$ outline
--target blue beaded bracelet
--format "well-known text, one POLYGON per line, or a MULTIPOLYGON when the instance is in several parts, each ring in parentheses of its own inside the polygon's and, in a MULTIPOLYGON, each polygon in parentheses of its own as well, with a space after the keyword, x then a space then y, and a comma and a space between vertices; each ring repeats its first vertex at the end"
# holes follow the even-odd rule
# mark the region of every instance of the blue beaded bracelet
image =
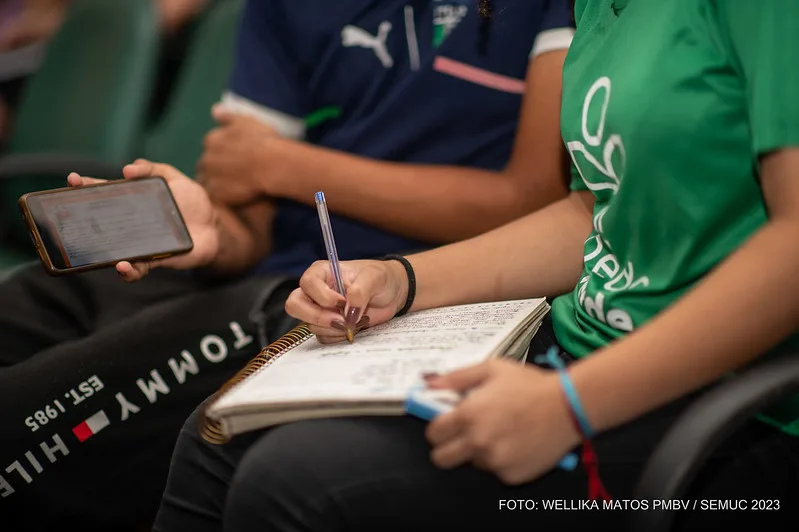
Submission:
POLYGON ((572 411, 578 423, 581 432, 584 439, 592 439, 594 435, 594 431, 589 423, 584 409, 571 379, 562 360, 558 355, 558 349, 554 346, 549 348, 546 355, 536 357, 536 362, 542 363, 545 362, 558 371, 562 388, 572 411))

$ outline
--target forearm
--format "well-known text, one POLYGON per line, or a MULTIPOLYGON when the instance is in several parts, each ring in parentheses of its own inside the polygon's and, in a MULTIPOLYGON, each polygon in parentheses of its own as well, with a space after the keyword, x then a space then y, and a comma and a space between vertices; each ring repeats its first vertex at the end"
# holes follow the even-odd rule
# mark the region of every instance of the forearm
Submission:
POLYGON ((497 229, 474 238, 408 257, 415 270, 417 289, 413 310, 479 302, 559 295, 574 288, 581 272, 584 242, 591 230, 590 210, 582 198, 591 193, 575 193, 541 210, 497 229))
POLYGON ((216 205, 216 224, 219 241, 219 250, 214 260, 207 268, 208 272, 216 275, 229 276, 240 274, 250 269, 269 252, 271 245, 271 220, 275 209, 269 202, 260 202, 234 209, 216 205))
POLYGON ((566 188, 561 165, 543 164, 535 171, 542 174, 513 178, 505 173, 453 166, 402 164, 368 159, 305 144, 281 139, 279 148, 285 175, 291 177, 285 181, 286 196, 303 203, 313 204, 314 192, 324 189, 331 211, 363 221, 371 225, 415 239, 435 243, 448 243, 472 237, 511 221, 565 196, 566 188))
POLYGON ((770 223, 684 297, 650 322, 616 343, 576 364, 572 374, 588 416, 597 430, 605 430, 628 421, 707 384, 763 354, 796 330, 799 323, 799 282, 795 277, 799 264, 799 247, 789 244, 799 240, 799 225, 795 220, 770 223))

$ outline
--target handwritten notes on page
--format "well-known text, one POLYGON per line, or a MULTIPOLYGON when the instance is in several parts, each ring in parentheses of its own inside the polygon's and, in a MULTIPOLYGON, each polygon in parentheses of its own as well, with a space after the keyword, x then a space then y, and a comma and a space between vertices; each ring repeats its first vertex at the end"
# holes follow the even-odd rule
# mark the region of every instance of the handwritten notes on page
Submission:
POLYGON ((544 299, 532 299, 440 308, 410 314, 364 331, 357 336, 353 344, 346 343, 322 345, 313 336, 289 351, 258 373, 252 376, 220 398, 213 407, 220 410, 238 406, 268 403, 273 404, 318 401, 401 400, 424 372, 443 372, 477 363, 490 357, 513 337, 528 329, 536 327, 548 308, 544 299))

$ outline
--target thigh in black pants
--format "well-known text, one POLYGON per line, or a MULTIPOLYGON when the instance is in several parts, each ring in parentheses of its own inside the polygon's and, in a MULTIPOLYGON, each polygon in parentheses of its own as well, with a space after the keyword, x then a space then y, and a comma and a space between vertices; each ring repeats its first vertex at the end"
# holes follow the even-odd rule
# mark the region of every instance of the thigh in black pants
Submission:
MULTIPOLYGON (((208 444, 198 434, 195 415, 185 425, 178 440, 163 501, 154 529, 158 532, 253 532, 414 530, 420 528, 443 530, 623 530, 626 512, 605 510, 601 501, 595 510, 587 502, 587 481, 582 471, 554 470, 534 482, 514 487, 505 486, 490 474, 468 466, 450 471, 439 470, 431 463, 422 421, 408 417, 358 417, 298 422, 239 437, 223 446, 208 444)), ((754 523, 766 530, 796 530, 799 523, 793 486, 799 476, 799 441, 754 421, 728 441, 714 456, 688 496, 693 499, 779 498, 781 510, 769 513, 697 512, 679 516, 679 530, 716 530, 733 524, 754 523)), ((604 483, 618 504, 634 508, 644 501, 628 501, 646 458, 692 397, 688 397, 597 438, 596 447, 604 483)), ((532 352, 542 352, 553 336, 543 327, 532 352)))
MULTIPOLYGON (((211 284, 190 273, 158 270, 137 284, 124 283, 113 271, 100 271, 62 279, 46 277, 38 266, 21 271, 0 285, 0 416, 3 428, 0 443, 0 515, 3 530, 25 531, 56 530, 67 524, 79 523, 82 530, 125 531, 152 520, 160 500, 175 439, 187 415, 259 351, 258 330, 250 320, 251 311, 271 279, 252 278, 230 283, 211 284)), ((292 287, 287 283, 271 300, 279 310, 292 287)))

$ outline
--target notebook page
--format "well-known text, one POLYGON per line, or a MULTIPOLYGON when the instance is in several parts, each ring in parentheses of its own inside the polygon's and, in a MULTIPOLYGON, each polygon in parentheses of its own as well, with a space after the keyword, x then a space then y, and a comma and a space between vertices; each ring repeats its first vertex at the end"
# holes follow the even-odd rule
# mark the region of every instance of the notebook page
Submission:
POLYGON ((543 298, 441 308, 414 313, 364 331, 357 336, 355 343, 321 344, 313 337, 285 354, 264 370, 248 379, 222 397, 211 407, 211 411, 222 411, 242 405, 307 401, 403 400, 409 388, 418 382, 421 373, 429 371, 446 371, 485 360, 521 322, 547 302, 543 298))

